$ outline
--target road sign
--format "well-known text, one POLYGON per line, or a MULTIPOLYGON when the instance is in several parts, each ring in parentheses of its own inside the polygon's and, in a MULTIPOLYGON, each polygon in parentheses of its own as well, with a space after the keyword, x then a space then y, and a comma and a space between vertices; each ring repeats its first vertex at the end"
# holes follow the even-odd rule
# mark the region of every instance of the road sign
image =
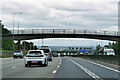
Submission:
POLYGON ((87 52, 87 50, 80 50, 80 52, 87 52))

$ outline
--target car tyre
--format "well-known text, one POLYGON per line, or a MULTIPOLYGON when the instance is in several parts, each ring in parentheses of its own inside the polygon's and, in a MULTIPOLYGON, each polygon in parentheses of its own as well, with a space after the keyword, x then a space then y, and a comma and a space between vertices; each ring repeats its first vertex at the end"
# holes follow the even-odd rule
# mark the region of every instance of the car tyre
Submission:
POLYGON ((43 67, 46 67, 46 64, 43 64, 43 67))
POLYGON ((30 67, 31 67, 30 63, 29 66, 30 67))
POLYGON ((24 57, 19 57, 22 58, 24 57))
POLYGON ((46 66, 48 66, 48 61, 46 61, 46 66))
POLYGON ((48 66, 48 62, 47 61, 46 66, 48 66))
POLYGON ((28 64, 25 64, 25 67, 28 67, 28 64))
POLYGON ((48 64, 47 60, 46 59, 45 62, 43 65, 45 68, 48 64))
POLYGON ((52 61, 52 59, 49 60, 52 61))

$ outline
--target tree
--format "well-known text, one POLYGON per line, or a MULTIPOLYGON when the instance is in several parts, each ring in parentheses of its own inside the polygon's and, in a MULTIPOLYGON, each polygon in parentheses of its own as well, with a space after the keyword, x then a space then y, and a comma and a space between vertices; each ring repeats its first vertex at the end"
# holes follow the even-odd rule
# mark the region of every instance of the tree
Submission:
POLYGON ((120 55, 120 50, 119 52, 120 44, 119 46, 120 43, 116 42, 113 46, 112 48, 114 49, 116 55, 120 55))
MULTIPOLYGON (((17 47, 15 46, 17 46, 14 42, 13 40, 3 40, 2 38, 2 50, 13 50, 13 47, 12 47, 14 43, 14 48, 17 49, 17 47)), ((2 35, 12 34, 11 31, 10 31, 6 28, 4 28, 4 25, 1 26, 2 30, 2 35)))
MULTIPOLYGON (((14 51, 15 49, 16 51, 18 47, 18 43, 14 43, 15 42, 12 40, 3 40, 2 38, 2 50, 13 50, 14 51), (13 47, 13 43, 14 45, 14 50, 13 49, 12 45, 13 47)), ((30 42, 30 43, 25 41, 24 40, 20 46, 22 50, 23 49, 26 48, 24 49, 29 50, 32 49, 30 50, 34 49, 38 49, 36 45, 34 46, 33 44, 35 43, 30 42)), ((6 28, 4 28, 4 26, 1 22, 0 24, 0 28, 2 28, 2 35, 5 35, 12 34, 11 31, 10 31, 6 28)), ((1 42, 0 44, 1 46, 1 42)))
POLYGON ((34 43, 30 42, 30 43, 26 41, 23 41, 21 45, 21 49, 30 50, 32 50, 36 49, 37 50, 38 49, 36 45, 34 47, 34 43))
POLYGON ((118 50, 117 55, 120 55, 120 42, 119 40, 117 47, 118 50))
POLYGON ((38 49, 36 45, 35 44, 34 48, 36 51, 38 49))
POLYGON ((100 46, 100 44, 96 46, 96 50, 94 54, 94 55, 98 55, 99 54, 99 50, 103 47, 100 46))

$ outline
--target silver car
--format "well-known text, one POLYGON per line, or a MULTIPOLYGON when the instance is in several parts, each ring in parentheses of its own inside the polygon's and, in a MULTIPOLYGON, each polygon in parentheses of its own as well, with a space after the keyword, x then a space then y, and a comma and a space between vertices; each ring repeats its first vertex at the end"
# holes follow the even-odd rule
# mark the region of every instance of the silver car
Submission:
POLYGON ((23 58, 23 54, 22 51, 18 50, 19 51, 15 51, 13 57, 14 58, 19 58, 17 57, 23 58))
POLYGON ((27 55, 26 56, 24 60, 25 62, 25 67, 26 67, 30 66, 29 67, 32 65, 43 65, 44 67, 48 65, 48 63, 46 55, 45 55, 43 50, 29 50, 27 55))

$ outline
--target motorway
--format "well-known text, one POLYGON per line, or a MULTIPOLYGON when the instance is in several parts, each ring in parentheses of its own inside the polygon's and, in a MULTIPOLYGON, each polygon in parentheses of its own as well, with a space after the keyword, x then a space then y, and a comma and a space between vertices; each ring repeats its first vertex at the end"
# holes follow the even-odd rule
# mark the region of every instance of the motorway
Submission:
POLYGON ((24 59, 3 58, 2 61, 2 78, 56 78, 54 79, 59 78, 68 78, 81 79, 85 79, 89 80, 87 79, 98 80, 107 80, 105 79, 112 80, 118 80, 116 79, 120 80, 120 72, 118 67, 113 66, 100 63, 92 62, 93 61, 84 60, 79 58, 65 57, 53 57, 53 61, 49 61, 49 63, 47 67, 38 66, 34 65, 30 67, 24 67, 24 59))

